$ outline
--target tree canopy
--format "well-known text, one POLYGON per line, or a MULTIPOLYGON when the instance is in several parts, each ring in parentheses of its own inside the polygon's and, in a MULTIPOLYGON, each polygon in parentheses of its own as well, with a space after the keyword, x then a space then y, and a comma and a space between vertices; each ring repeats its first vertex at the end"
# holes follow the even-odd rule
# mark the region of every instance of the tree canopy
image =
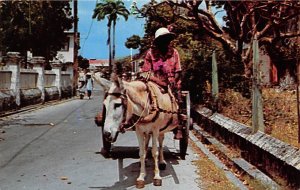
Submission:
MULTIPOLYGON (((233 80, 234 75, 239 72, 240 74, 241 67, 235 63, 233 56, 227 56, 231 54, 222 48, 221 43, 206 35, 204 31, 200 31, 197 24, 194 22, 190 22, 175 15, 173 6, 166 3, 156 3, 155 1, 151 1, 140 9, 136 10, 141 14, 137 16, 142 16, 146 18, 145 31, 145 35, 140 41, 140 53, 143 55, 145 51, 150 48, 154 38, 155 31, 161 27, 168 27, 172 32, 176 34, 176 37, 172 44, 179 52, 183 69, 183 89, 190 91, 192 100, 201 100, 206 82, 211 80, 211 66, 212 52, 215 50, 218 57, 218 61, 221 66, 220 70, 222 71, 220 76, 222 84, 232 84, 231 80, 233 80)), ((128 38, 127 43, 131 42, 132 38, 128 38)), ((184 10, 175 10, 179 12, 184 10)))
MULTIPOLYGON (((291 49, 292 45, 294 49, 299 47, 295 47, 296 42, 295 37, 300 35, 298 23, 299 23, 300 5, 300 1, 229 1, 214 1, 192 0, 170 0, 159 2, 152 0, 141 9, 136 9, 140 16, 148 18, 145 30, 146 34, 144 39, 149 38, 148 34, 153 37, 153 31, 149 31, 149 25, 154 26, 161 25, 165 26, 179 19, 195 25, 189 29, 195 31, 192 33, 204 34, 217 41, 233 56, 244 65, 246 74, 250 71, 251 65, 252 52, 251 45, 245 53, 245 44, 250 44, 253 40, 255 36, 259 41, 261 47, 264 46, 271 57, 280 54, 289 53, 281 48, 274 48, 277 43, 277 47, 287 42, 291 45, 285 49, 291 49), (158 14, 159 10, 164 11, 164 15, 158 14), (223 19, 218 19, 223 12, 223 19)), ((176 24, 175 29, 180 26, 176 24)), ((142 46, 141 50, 144 50, 142 46)))
POLYGON ((51 60, 64 45, 67 39, 66 36, 65 31, 72 28, 73 18, 71 13, 70 2, 67 0, 63 1, 0 1, 0 47, 3 52, 12 51, 20 51, 24 56, 27 50, 31 50, 34 56, 44 56, 47 60, 51 60))
POLYGON ((83 69, 85 69, 89 68, 89 60, 85 58, 84 59, 81 55, 79 56, 78 57, 78 66, 83 69))
POLYGON ((268 49, 274 46, 274 44, 281 40, 294 37, 300 35, 299 30, 294 30, 288 29, 290 25, 295 25, 295 20, 299 19, 300 9, 300 1, 287 1, 289 0, 280 1, 208 1, 197 0, 189 1, 184 0, 180 1, 173 1, 169 0, 168 2, 173 8, 174 15, 187 21, 196 23, 198 26, 198 31, 203 31, 212 38, 221 43, 223 47, 229 51, 240 61, 244 64, 246 75, 251 67, 251 45, 245 53, 244 50, 244 44, 249 44, 255 37, 260 41, 260 46, 264 45, 268 49), (216 17, 217 13, 225 9, 226 15, 224 16, 225 26, 222 26, 216 17), (179 12, 175 11, 179 6, 183 11, 179 12))
MULTIPOLYGON (((205 85, 205 80, 210 80, 211 65, 210 67, 212 51, 215 50, 217 55, 217 61, 220 68, 221 86, 229 86, 234 87, 233 82, 239 83, 238 88, 245 85, 241 82, 243 77, 246 81, 250 80, 243 76, 250 77, 252 69, 252 49, 251 44, 255 36, 259 41, 259 45, 265 49, 272 59, 281 60, 276 62, 282 65, 286 64, 282 60, 288 52, 290 54, 297 51, 291 49, 299 49, 295 37, 300 35, 299 30, 295 29, 299 21, 300 1, 214 1, 192 0, 169 0, 159 2, 152 0, 141 8, 134 7, 134 12, 137 16, 146 18, 145 30, 145 34, 141 41, 141 46, 140 50, 142 54, 150 47, 153 40, 155 31, 160 27, 168 27, 178 36, 174 42, 174 46, 179 49, 184 69, 188 71, 184 76, 186 80, 194 79, 199 81, 185 83, 191 85, 191 90, 195 89, 194 87, 205 85), (290 46, 281 46, 285 42, 289 42, 290 46), (197 84, 202 77, 201 83, 197 84)), ((296 63, 295 59, 292 63, 296 63)))
POLYGON ((135 49, 139 48, 141 43, 141 39, 140 36, 136 35, 132 35, 134 36, 129 37, 125 43, 125 45, 127 48, 131 48, 135 49))

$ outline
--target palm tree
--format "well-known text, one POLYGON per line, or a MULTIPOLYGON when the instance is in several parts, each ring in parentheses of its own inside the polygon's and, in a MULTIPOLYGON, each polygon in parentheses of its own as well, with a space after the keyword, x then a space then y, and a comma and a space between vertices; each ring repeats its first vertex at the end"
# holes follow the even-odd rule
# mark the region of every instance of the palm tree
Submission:
POLYGON ((104 2, 97 3, 95 9, 94 8, 94 13, 92 17, 93 19, 97 18, 98 21, 104 20, 107 15, 108 21, 108 25, 107 23, 108 30, 108 34, 107 45, 109 45, 109 72, 111 72, 112 63, 111 48, 110 36, 111 26, 111 19, 109 19, 109 15, 112 11, 112 7, 110 2, 108 0, 104 2))
POLYGON ((108 31, 108 38, 107 43, 109 46, 109 69, 111 73, 111 68, 115 73, 116 71, 116 66, 113 62, 115 58, 115 32, 116 22, 118 18, 119 15, 124 17, 124 18, 127 22, 128 17, 130 13, 126 8, 123 1, 121 0, 103 0, 103 2, 97 3, 92 18, 97 18, 98 21, 104 20, 106 16, 108 20, 108 25, 107 23, 108 31), (111 24, 113 24, 113 50, 111 47, 111 24))

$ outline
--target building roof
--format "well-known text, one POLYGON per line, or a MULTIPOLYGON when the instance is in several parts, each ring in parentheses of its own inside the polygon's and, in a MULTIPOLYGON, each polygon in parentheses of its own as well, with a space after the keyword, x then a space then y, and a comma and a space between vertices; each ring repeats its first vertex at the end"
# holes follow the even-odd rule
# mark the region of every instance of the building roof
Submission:
POLYGON ((90 66, 96 66, 94 67, 99 66, 109 66, 109 60, 105 60, 95 59, 90 59, 89 62, 90 66))

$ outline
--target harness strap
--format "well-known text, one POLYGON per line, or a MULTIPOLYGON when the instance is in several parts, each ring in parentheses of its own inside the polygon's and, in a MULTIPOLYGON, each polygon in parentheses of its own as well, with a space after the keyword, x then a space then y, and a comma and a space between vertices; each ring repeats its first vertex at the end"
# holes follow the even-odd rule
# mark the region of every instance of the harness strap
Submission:
POLYGON ((159 112, 157 111, 159 110, 157 96, 154 91, 153 87, 147 83, 145 84, 148 86, 149 92, 149 97, 152 103, 150 113, 145 117, 141 120, 141 121, 145 123, 154 121, 158 116, 159 112))
MULTIPOLYGON (((155 92, 154 87, 146 81, 140 81, 145 83, 146 87, 147 87, 148 97, 142 112, 139 117, 131 126, 127 127, 124 127, 127 125, 126 121, 129 121, 133 118, 126 118, 126 113, 128 105, 127 106, 128 101, 127 100, 128 96, 125 92, 125 94, 113 94, 116 95, 127 97, 122 101, 127 105, 123 104, 124 108, 123 127, 121 127, 121 131, 123 132, 128 131, 133 129, 137 123, 141 122, 142 123, 146 123, 153 122, 158 118, 160 113, 165 113, 174 115, 178 115, 180 113, 177 111, 173 111, 176 110, 175 105, 174 97, 172 93, 171 93, 169 88, 168 93, 168 94, 171 100, 171 104, 172 106, 171 110, 166 110, 159 107, 157 95, 155 92), (147 116, 143 118, 142 116, 148 108, 149 104, 150 101, 151 108, 150 112, 147 116)), ((172 116, 169 120, 168 122, 160 131, 164 130, 173 122, 174 116, 172 116)))
POLYGON ((173 117, 171 117, 167 123, 166 126, 165 126, 159 130, 160 132, 163 131, 168 128, 168 127, 173 121, 173 117))
MULTIPOLYGON (((125 111, 124 112, 123 122, 121 123, 123 123, 123 127, 121 127, 121 131, 123 132, 128 131, 134 128, 137 123, 142 122, 140 121, 144 118, 142 116, 147 108, 148 108, 148 103, 149 99, 148 97, 144 108, 141 114, 137 120, 132 125, 128 127, 125 127, 124 124, 126 125, 125 122, 127 120, 126 115, 126 111, 125 111)), ((124 104, 124 107, 126 107, 126 109, 124 110, 127 110, 127 105, 126 106, 124 104)), ((127 119, 129 120, 133 119, 131 118, 127 119)), ((127 96, 126 96, 127 98, 129 97, 127 96)))
MULTIPOLYGON (((176 112, 172 110, 174 109, 171 110, 173 111, 163 110, 165 109, 158 108, 157 112, 158 111, 159 112, 171 114, 177 114, 180 112, 176 112)), ((171 106, 173 107, 173 105, 171 106)))
POLYGON ((175 100, 174 102, 175 98, 174 96, 171 92, 169 88, 168 90, 168 93, 170 97, 171 101, 172 109, 172 111, 169 111, 163 110, 164 113, 172 113, 173 115, 169 120, 168 123, 164 127, 160 129, 160 132, 165 130, 166 129, 172 124, 174 117, 174 115, 175 113, 178 117, 178 112, 177 112, 173 110, 177 108, 174 108, 175 104, 175 100))

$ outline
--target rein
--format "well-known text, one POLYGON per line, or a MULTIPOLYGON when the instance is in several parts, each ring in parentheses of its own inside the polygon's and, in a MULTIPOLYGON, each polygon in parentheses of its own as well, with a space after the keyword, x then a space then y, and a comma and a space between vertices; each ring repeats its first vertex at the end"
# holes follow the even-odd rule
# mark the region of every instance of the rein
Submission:
MULTIPOLYGON (((149 98, 147 98, 147 100, 145 104, 145 108, 144 106, 143 110, 140 115, 136 122, 134 122, 134 124, 129 127, 123 128, 124 132, 127 131, 128 131, 134 128, 138 122, 139 123, 141 120, 142 119, 143 119, 142 115, 143 115, 145 111, 148 107, 149 98)), ((125 116, 126 114, 126 112, 124 112, 125 116)), ((126 115, 125 117, 126 120, 126 115)))
MULTIPOLYGON (((123 106, 124 106, 123 120, 122 124, 124 124, 126 120, 127 104, 128 104, 127 101, 128 101, 127 99, 129 98, 127 94, 125 93, 107 93, 107 97, 109 95, 117 97, 121 97, 123 106), (123 103, 126 101, 126 104, 123 103)), ((145 101, 145 106, 143 106, 143 110, 140 115, 136 122, 134 122, 134 124, 128 127, 121 127, 121 132, 129 131, 129 130, 133 129, 136 125, 136 124, 140 122, 141 119, 143 119, 142 115, 143 115, 145 111, 148 108, 149 98, 148 96, 146 103, 145 101)))
POLYGON ((158 103, 157 96, 155 93, 155 91, 151 85, 147 84, 149 80, 150 73, 148 73, 146 78, 145 79, 147 80, 139 80, 142 82, 146 85, 147 89, 148 97, 144 105, 145 106, 139 105, 143 107, 141 114, 135 116, 139 117, 138 118, 134 123, 127 127, 124 126, 128 124, 126 123, 132 119, 132 118, 127 119, 127 115, 128 99, 130 99, 134 105, 135 102, 129 96, 126 92, 122 93, 118 92, 109 93, 105 94, 108 96, 109 95, 117 97, 122 99, 122 104, 124 107, 123 119, 122 124, 120 128, 120 131, 124 133, 126 131, 132 130, 139 122, 145 122, 143 123, 152 122, 159 116, 159 113, 176 114, 180 113, 179 112, 173 110, 175 109, 173 103, 174 105, 174 98, 168 90, 168 93, 170 97, 172 106, 172 110, 166 110, 162 108, 159 107, 158 103), (142 116, 149 107, 149 103, 151 100, 151 105, 152 109, 151 109, 149 114, 144 117, 142 116))
MULTIPOLYGON (((147 88, 148 97, 143 107, 143 110, 139 116, 135 115, 139 118, 129 127, 123 127, 122 131, 123 130, 126 131, 130 130, 136 126, 139 122, 146 123, 155 121, 159 116, 159 113, 165 113, 174 115, 180 113, 177 111, 173 111, 177 109, 174 106, 174 98, 170 91, 168 91, 168 93, 170 97, 172 106, 171 110, 167 110, 162 108, 160 108, 157 97, 157 95, 155 92, 155 91, 151 85, 147 84, 148 81, 142 81, 140 82, 144 82, 147 88), (151 105, 150 113, 144 117, 142 116, 144 113, 147 108, 148 110, 149 105, 151 105), (150 100, 151 102, 151 104, 147 104, 149 103, 150 100)), ((125 109, 124 114, 124 120, 123 125, 125 122, 125 126, 126 125, 125 121, 129 121, 130 121, 131 117, 127 120, 126 115, 126 109, 127 105, 124 105, 125 109)), ((135 103, 132 99, 128 94, 126 94, 126 98, 131 99, 131 100, 133 104, 135 103)))

